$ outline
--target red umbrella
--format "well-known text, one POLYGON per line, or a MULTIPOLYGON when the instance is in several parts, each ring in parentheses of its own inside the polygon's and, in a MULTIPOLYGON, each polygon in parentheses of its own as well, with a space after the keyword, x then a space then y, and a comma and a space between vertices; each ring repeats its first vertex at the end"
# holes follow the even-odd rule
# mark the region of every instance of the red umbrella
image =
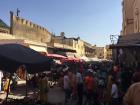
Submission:
POLYGON ((78 58, 68 58, 68 60, 78 62, 81 60, 78 58))
POLYGON ((46 55, 50 58, 62 59, 66 59, 68 57, 62 56, 64 55, 54 54, 48 54, 46 55))
POLYGON ((82 61, 78 58, 72 58, 68 57, 70 58, 62 59, 61 62, 80 62, 82 61))

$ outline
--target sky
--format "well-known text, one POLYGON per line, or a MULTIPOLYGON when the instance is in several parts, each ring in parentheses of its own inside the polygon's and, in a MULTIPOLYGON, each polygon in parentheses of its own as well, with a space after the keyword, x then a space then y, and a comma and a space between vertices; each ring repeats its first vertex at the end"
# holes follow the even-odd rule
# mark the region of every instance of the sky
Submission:
POLYGON ((19 8, 20 12, 19 16, 23 18, 31 21, 35 23, 48 29, 48 31, 55 33, 56 35, 60 35, 60 32, 65 32, 65 36, 68 37, 79 37, 83 40, 88 42, 94 45, 100 46, 104 46, 111 43, 110 39, 110 35, 119 35, 122 28, 122 11, 121 0, 0 0, 0 17, 3 21, 9 25, 10 23, 10 15, 9 11, 13 11, 16 15, 16 9, 19 8))

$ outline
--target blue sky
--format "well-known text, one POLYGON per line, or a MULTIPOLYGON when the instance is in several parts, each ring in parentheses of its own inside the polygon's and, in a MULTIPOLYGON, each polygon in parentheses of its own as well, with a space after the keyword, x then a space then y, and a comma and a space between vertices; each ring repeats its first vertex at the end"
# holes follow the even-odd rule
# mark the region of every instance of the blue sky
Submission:
POLYGON ((103 46, 107 44, 110 44, 110 35, 112 34, 119 35, 122 27, 122 13, 121 0, 0 0, 0 18, 4 21, 9 25, 10 17, 9 11, 12 10, 10 11, 16 12, 16 8, 19 8, 21 12, 20 13, 20 17, 22 17, 33 22, 45 27, 51 32, 54 32, 57 36, 61 32, 65 32, 66 36, 69 37, 78 37, 78 35, 81 39, 86 41, 92 44, 95 44, 99 46, 103 46))

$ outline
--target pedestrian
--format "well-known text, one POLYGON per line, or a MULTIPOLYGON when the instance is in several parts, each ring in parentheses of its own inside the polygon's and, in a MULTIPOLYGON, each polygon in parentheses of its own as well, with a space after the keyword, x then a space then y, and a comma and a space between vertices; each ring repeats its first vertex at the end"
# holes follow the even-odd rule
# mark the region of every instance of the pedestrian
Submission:
POLYGON ((14 72, 11 79, 12 82, 11 87, 11 89, 15 90, 16 88, 17 84, 16 75, 15 77, 14 72))
POLYGON ((77 89, 78 97, 78 104, 76 105, 82 105, 83 101, 83 79, 81 74, 80 71, 77 71, 76 76, 77 89))
POLYGON ((72 99, 76 99, 77 97, 77 84, 76 77, 76 73, 71 73, 71 79, 70 77, 71 85, 71 97, 72 99))
POLYGON ((139 82, 140 82, 140 66, 139 68, 140 64, 136 69, 136 71, 133 75, 132 79, 134 83, 139 82))
POLYGON ((127 90, 131 84, 131 79, 132 77, 130 71, 128 67, 124 67, 126 68, 122 68, 121 77, 121 89, 123 94, 125 94, 127 90))
POLYGON ((111 104, 111 95, 112 81, 113 75, 113 71, 112 70, 110 71, 109 72, 107 83, 107 86, 106 91, 107 89, 106 96, 106 103, 109 105, 111 104))
POLYGON ((139 94, 140 90, 140 82, 136 83, 135 83, 130 86, 123 99, 123 105, 140 105, 140 92, 139 94))
POLYGON ((117 86, 115 78, 112 78, 112 83, 111 96, 112 98, 111 105, 119 105, 119 99, 118 90, 118 86, 117 86))
POLYGON ((93 99, 94 95, 93 97, 94 91, 94 82, 93 73, 90 71, 89 71, 87 76, 85 77, 85 81, 86 95, 86 99, 84 103, 84 105, 88 104, 87 103, 91 104, 95 103, 93 102, 94 100, 93 99))
POLYGON ((3 73, 0 69, 0 93, 2 90, 2 83, 3 73))
POLYGON ((41 76, 40 81, 40 98, 41 102, 46 103, 47 103, 47 94, 49 90, 48 85, 48 81, 47 77, 45 73, 44 72, 41 76))
POLYGON ((68 67, 64 68, 63 72, 64 70, 64 80, 63 83, 64 81, 63 85, 64 84, 65 98, 65 103, 67 103, 70 98, 71 91, 70 80, 68 74, 68 67))

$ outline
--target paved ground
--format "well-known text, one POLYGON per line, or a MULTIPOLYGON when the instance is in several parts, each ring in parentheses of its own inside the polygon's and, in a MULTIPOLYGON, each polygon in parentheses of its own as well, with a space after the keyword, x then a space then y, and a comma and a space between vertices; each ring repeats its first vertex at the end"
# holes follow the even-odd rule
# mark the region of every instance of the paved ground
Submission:
POLYGON ((63 90, 62 89, 62 88, 56 86, 52 88, 50 88, 50 90, 48 94, 48 102, 53 103, 51 104, 55 104, 68 105, 76 105, 76 101, 71 99, 69 101, 67 104, 64 104, 65 95, 63 90))
POLYGON ((48 102, 55 104, 58 103, 64 103, 64 92, 61 88, 56 86, 57 87, 50 88, 49 92, 48 93, 48 102))
MULTIPOLYGON (((65 96, 64 95, 64 91, 62 90, 63 89, 57 86, 54 87, 49 89, 48 96, 48 102, 52 103, 53 104, 59 104, 64 105, 64 101, 65 96)), ((17 99, 21 99, 25 97, 26 93, 26 91, 25 82, 22 81, 16 90, 12 91, 9 95, 8 98, 17 99)), ((33 94, 35 93, 31 90, 33 89, 28 89, 28 97, 33 98, 39 97, 36 95, 38 94, 33 94)), ((4 100, 6 97, 6 93, 2 93, 4 92, 0 93, 0 99, 4 100)), ((75 104, 76 102, 72 100, 71 100, 70 100, 68 104, 65 104, 66 105, 77 105, 75 104)))

